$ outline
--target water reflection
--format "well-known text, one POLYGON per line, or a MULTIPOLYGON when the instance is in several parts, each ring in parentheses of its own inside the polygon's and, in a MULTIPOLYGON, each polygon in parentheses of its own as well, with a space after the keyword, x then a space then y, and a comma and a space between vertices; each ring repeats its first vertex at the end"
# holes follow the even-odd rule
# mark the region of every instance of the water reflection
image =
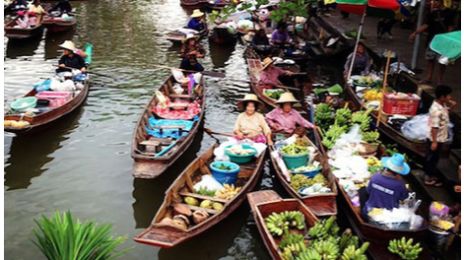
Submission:
POLYGON ((215 67, 224 67, 235 49, 236 44, 217 44, 210 40, 209 42, 210 52, 211 59, 214 66, 215 67))
POLYGON ((30 56, 34 55, 36 50, 37 50, 42 39, 42 34, 41 34, 31 38, 30 38, 26 40, 6 40, 7 42, 6 50, 5 55, 6 58, 16 59, 16 58, 24 56, 30 56))
POLYGON ((196 158, 196 155, 200 149, 203 137, 203 128, 201 124, 199 134, 194 139, 191 146, 166 172, 156 179, 138 179, 134 178, 133 185, 134 188, 132 194, 135 201, 132 205, 136 229, 148 227, 163 201, 164 196, 167 186, 168 188, 178 176, 185 168, 188 164, 196 158))
POLYGON ((12 140, 8 157, 5 163, 5 186, 8 186, 7 190, 24 189, 28 188, 31 183, 32 178, 39 176, 49 168, 43 167, 49 162, 53 160, 52 154, 61 147, 61 143, 69 138, 67 135, 78 127, 78 122, 82 115, 83 111, 81 108, 61 120, 57 122, 54 126, 44 130, 46 133, 39 133, 32 135, 21 136, 13 137, 12 140))

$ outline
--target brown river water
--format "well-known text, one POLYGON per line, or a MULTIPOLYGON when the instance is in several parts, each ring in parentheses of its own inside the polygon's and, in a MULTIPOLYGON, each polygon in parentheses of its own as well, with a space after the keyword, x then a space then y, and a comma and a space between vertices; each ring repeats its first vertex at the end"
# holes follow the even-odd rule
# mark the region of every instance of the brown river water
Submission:
MULTIPOLYGON (((156 88, 164 81, 169 72, 165 70, 158 70, 151 64, 159 64, 176 67, 179 63, 178 48, 173 47, 163 36, 167 31, 183 26, 188 18, 188 11, 181 8, 178 0, 91 0, 82 2, 71 2, 77 9, 79 19, 76 32, 57 35, 46 35, 24 43, 5 40, 5 103, 26 93, 36 82, 53 74, 52 64, 56 64, 60 54, 57 46, 66 39, 71 39, 81 47, 87 41, 95 45, 91 70, 108 76, 93 76, 89 95, 85 104, 70 116, 45 132, 29 137, 16 137, 5 132, 4 142, 5 168, 5 259, 44 259, 32 241, 34 220, 43 214, 49 215, 57 210, 64 211, 68 210, 81 219, 113 224, 113 234, 128 236, 122 248, 132 248, 122 259, 225 259, 269 259, 255 226, 249 225, 250 219, 249 208, 245 203, 228 218, 207 232, 190 241, 168 250, 134 243, 132 237, 147 227, 163 200, 165 191, 187 164, 199 153, 214 143, 214 139, 204 133, 200 133, 186 155, 160 178, 153 180, 139 180, 131 177, 133 162, 130 153, 131 136, 137 119, 156 88)), ((207 78, 207 105, 205 126, 221 132, 229 132, 238 113, 235 107, 236 101, 249 91, 249 84, 233 82, 232 78, 247 79, 246 65, 243 56, 244 47, 238 44, 234 47, 208 45, 208 40, 204 38, 203 43, 207 51, 206 57, 202 62, 205 68, 226 72, 226 79, 207 78)), ((274 186, 270 173, 269 162, 266 162, 264 177, 258 189, 270 188, 274 186)))

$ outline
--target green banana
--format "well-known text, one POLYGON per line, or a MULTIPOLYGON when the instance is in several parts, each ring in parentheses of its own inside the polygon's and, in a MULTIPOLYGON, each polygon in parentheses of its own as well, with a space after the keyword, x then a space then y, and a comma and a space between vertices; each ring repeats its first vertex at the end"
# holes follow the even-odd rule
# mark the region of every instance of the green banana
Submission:
POLYGON ((391 253, 396 254, 402 259, 405 260, 414 260, 418 258, 422 250, 423 250, 419 243, 413 244, 414 242, 412 238, 408 239, 407 241, 405 237, 400 238, 402 239, 398 239, 390 240, 388 245, 388 249, 391 253))

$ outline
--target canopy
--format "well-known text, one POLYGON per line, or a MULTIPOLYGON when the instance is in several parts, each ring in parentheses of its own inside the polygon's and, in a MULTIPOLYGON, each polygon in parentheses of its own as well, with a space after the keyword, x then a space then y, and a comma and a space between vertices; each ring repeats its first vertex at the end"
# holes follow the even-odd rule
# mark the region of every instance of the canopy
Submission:
POLYGON ((374 8, 393 10, 396 10, 400 8, 400 4, 395 0, 336 0, 337 6, 339 9, 345 12, 361 15, 363 14, 368 6, 374 8))
POLYGON ((434 51, 441 55, 446 57, 450 60, 455 60, 459 58, 461 54, 461 31, 454 31, 449 33, 439 34, 435 35, 430 44, 430 48, 434 51))

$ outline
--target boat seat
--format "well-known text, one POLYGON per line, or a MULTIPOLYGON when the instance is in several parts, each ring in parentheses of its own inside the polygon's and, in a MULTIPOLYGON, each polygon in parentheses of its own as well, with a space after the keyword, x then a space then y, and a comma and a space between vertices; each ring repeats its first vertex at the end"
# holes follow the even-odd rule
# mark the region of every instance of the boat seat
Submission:
POLYGON ((188 107, 190 103, 185 103, 187 104, 174 104, 176 105, 171 104, 170 103, 169 108, 186 108, 188 107))
POLYGON ((181 94, 170 94, 169 97, 172 98, 190 99, 195 99, 195 97, 191 95, 181 94))
POLYGON ((146 140, 141 142, 140 141, 140 145, 149 146, 155 146, 155 147, 160 145, 160 142, 155 140, 146 140))

